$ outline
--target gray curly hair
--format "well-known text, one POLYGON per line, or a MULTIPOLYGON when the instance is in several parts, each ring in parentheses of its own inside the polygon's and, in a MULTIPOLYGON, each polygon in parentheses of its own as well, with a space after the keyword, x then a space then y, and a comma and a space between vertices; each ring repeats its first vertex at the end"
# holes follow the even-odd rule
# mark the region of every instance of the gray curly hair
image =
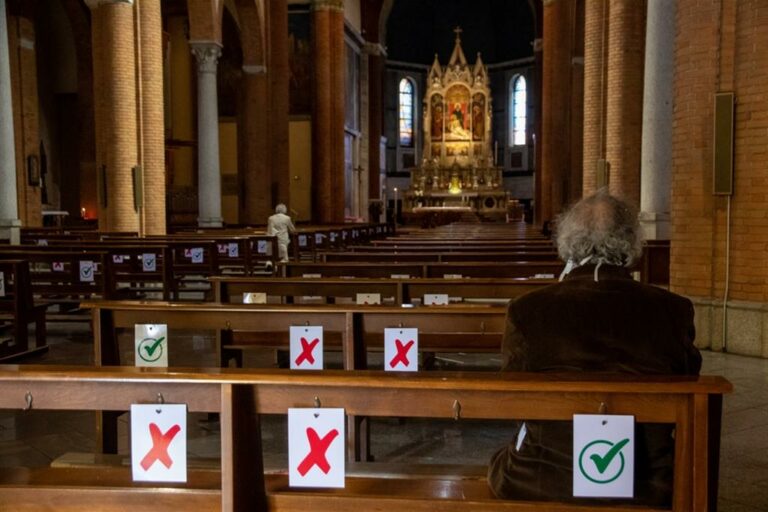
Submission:
POLYGON ((609 194, 606 189, 600 189, 598 192, 579 201, 562 214, 558 219, 556 241, 560 258, 564 261, 602 263, 630 267, 642 254, 642 241, 637 211, 629 204, 609 194))
POLYGON ((281 203, 279 203, 275 208, 275 212, 279 214, 282 213, 282 214, 286 214, 287 212, 287 208, 285 204, 281 203))

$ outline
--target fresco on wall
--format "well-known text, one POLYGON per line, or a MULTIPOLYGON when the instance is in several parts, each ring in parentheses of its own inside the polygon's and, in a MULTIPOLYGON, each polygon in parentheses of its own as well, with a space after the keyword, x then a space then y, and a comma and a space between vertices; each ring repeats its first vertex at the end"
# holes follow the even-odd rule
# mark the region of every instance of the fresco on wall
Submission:
POLYGON ((311 51, 310 28, 310 13, 306 11, 291 11, 288 18, 289 40, 289 65, 290 69, 289 84, 289 115, 309 115, 311 111, 311 51))
POLYGON ((485 119, 486 113, 485 100, 485 96, 480 93, 473 94, 472 109, 472 137, 474 141, 483 141, 485 134, 485 119))
POLYGON ((452 87, 447 91, 446 96, 445 129, 446 140, 469 140, 470 136, 469 95, 469 91, 465 86, 458 85, 452 87))

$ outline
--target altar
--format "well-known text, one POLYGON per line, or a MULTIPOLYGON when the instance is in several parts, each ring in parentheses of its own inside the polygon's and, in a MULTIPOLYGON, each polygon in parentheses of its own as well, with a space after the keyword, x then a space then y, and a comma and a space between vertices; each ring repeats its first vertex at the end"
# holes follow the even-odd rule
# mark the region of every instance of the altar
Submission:
POLYGON ((462 208, 486 218, 500 219, 505 216, 508 193, 503 189, 502 169, 496 165, 491 146, 491 98, 487 68, 479 53, 473 66, 467 62, 461 44, 461 29, 457 28, 455 46, 448 64, 444 68, 440 63, 437 55, 428 75, 427 89, 424 97, 423 148, 421 166, 410 169, 411 185, 404 195, 404 210, 417 213, 425 208, 462 208))

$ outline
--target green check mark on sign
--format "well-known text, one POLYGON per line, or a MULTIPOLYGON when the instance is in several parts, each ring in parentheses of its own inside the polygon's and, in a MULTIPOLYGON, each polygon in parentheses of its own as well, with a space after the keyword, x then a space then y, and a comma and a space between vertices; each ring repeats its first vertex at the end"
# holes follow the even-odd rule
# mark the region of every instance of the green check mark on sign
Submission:
POLYGON ((611 482, 617 479, 623 472, 625 465, 624 457, 621 451, 629 442, 629 437, 616 443, 605 440, 596 440, 586 445, 579 456, 579 468, 582 474, 589 480, 595 483, 604 484, 611 482), (618 456, 620 463, 618 470, 615 469, 608 474, 605 473, 611 464, 618 456), (595 452, 597 448, 602 448, 602 445, 610 446, 609 450, 602 455, 595 452), (593 463, 592 465, 585 461, 585 456, 593 463), (598 475, 594 473, 593 467, 597 470, 598 475))
POLYGON ((156 361, 162 353, 161 344, 166 337, 161 337, 157 339, 153 338, 146 338, 141 341, 138 351, 139 356, 145 361, 150 362, 156 361), (146 351, 147 357, 142 353, 146 351))

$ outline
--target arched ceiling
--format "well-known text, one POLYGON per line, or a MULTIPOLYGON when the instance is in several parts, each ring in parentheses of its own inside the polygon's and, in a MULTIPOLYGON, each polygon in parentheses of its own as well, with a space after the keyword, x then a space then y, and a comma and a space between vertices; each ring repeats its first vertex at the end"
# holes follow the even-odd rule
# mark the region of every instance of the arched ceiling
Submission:
POLYGON ((535 20, 529 0, 394 0, 386 25, 386 42, 388 58, 392 60, 426 64, 431 64, 437 52, 442 63, 447 62, 453 49, 455 37, 453 30, 456 26, 461 26, 463 47, 469 61, 473 63, 476 52, 481 52, 483 59, 487 64, 514 60, 533 56, 533 41, 536 36, 535 20))

